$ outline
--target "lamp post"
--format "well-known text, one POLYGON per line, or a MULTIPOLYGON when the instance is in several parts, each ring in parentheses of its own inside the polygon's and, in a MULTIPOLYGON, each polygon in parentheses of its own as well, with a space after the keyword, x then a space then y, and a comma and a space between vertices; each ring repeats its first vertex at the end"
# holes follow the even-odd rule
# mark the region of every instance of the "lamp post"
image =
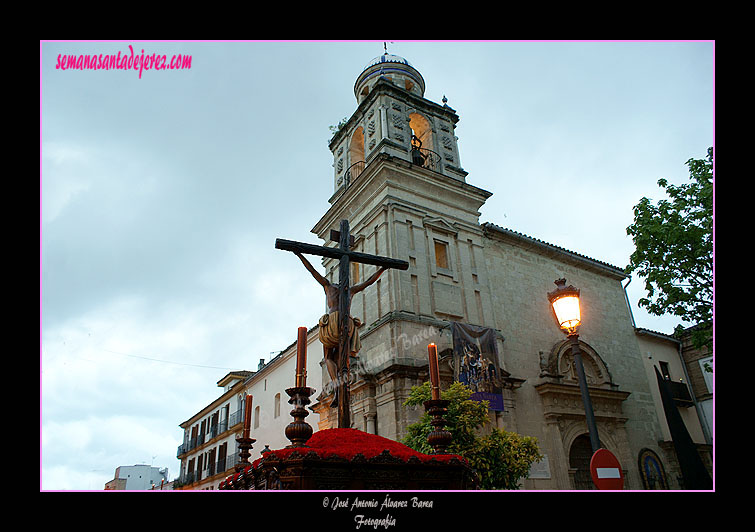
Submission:
POLYGON ((579 336, 578 331, 581 324, 581 318, 579 302, 580 290, 570 285, 566 287, 566 279, 562 278, 555 281, 557 289, 548 293, 548 298, 559 326, 569 339, 585 411, 590 440, 593 453, 601 448, 591 400, 588 389, 579 344, 579 336))

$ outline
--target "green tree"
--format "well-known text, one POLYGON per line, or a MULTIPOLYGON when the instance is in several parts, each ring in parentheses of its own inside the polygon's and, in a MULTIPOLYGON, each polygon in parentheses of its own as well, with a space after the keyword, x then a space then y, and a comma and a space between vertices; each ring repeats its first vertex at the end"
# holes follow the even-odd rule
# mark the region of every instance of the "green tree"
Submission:
POLYGON ((333 125, 329 126, 329 130, 330 130, 332 135, 331 138, 342 129, 344 125, 348 122, 349 117, 344 117, 337 125, 333 125))
MULTIPOLYGON (((669 197, 654 204, 645 196, 634 208, 634 223, 627 228, 627 234, 632 236, 635 247, 625 271, 629 273, 636 272, 645 279, 647 297, 639 299, 638 304, 654 315, 672 314, 687 322, 697 325, 693 333, 692 340, 696 347, 712 347, 713 297, 713 147, 707 150, 707 159, 688 159, 687 164, 690 174, 690 182, 677 186, 668 184, 667 179, 659 179, 658 184, 669 197)), ((680 325, 675 332, 679 334, 684 328, 680 325)))
MULTIPOLYGON (((446 390, 441 392, 441 398, 449 401, 448 412, 446 416, 446 428, 452 435, 452 442, 447 450, 451 453, 457 454, 467 459, 471 467, 477 471, 482 489, 518 489, 519 480, 528 474, 531 464, 542 459, 538 447, 536 438, 523 436, 495 428, 488 435, 480 435, 480 429, 489 423, 487 401, 475 401, 470 399, 472 392, 469 387, 461 383, 455 382, 446 390)), ((418 423, 409 426, 407 435, 402 442, 418 452, 429 453, 433 451, 427 441, 427 437, 433 429, 430 415, 425 413, 418 423)), ((431 397, 430 383, 426 382, 422 385, 413 387, 403 406, 420 406, 431 397)))

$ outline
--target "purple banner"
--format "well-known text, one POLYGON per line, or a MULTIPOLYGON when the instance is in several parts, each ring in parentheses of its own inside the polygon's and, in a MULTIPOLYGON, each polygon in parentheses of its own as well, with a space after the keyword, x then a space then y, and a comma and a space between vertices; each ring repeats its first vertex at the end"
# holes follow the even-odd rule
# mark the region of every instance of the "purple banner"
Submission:
POLYGON ((496 333, 493 329, 455 322, 452 322, 454 379, 470 387, 473 392, 472 399, 480 401, 488 400, 490 410, 503 411, 502 383, 500 375, 496 337, 496 333))

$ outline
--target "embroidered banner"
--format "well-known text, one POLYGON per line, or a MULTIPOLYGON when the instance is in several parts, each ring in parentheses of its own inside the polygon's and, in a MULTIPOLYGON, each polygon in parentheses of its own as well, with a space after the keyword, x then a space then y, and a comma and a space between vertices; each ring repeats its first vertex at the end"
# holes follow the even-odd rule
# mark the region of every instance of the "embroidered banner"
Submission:
POLYGON ((490 410, 503 411, 502 383, 498 363, 498 354, 496 338, 496 334, 493 329, 456 322, 452 322, 451 327, 453 338, 453 355, 454 379, 469 386, 473 392, 472 399, 479 401, 488 400, 490 410))

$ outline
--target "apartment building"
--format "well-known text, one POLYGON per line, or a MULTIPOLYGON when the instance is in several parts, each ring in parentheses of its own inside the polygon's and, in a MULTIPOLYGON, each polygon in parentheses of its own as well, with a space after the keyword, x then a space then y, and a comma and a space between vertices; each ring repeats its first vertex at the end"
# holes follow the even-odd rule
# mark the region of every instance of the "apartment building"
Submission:
POLYGON ((225 477, 227 471, 232 470, 238 459, 236 448, 235 436, 243 428, 244 412, 244 382, 255 373, 250 371, 231 371, 218 381, 217 385, 223 389, 222 394, 214 401, 179 426, 184 429, 184 441, 177 449, 177 456, 181 461, 181 470, 179 478, 174 484, 174 489, 207 489, 215 483, 225 477))
MULTIPOLYGON (((251 451, 250 461, 257 460, 265 448, 280 449, 290 444, 285 435, 285 428, 292 420, 286 389, 294 386, 297 346, 295 341, 269 361, 260 360, 257 371, 232 371, 218 381, 217 385, 223 389, 220 396, 180 425, 184 432, 184 442, 178 447, 177 456, 181 461, 181 473, 173 489, 209 490, 217 488, 218 484, 234 471, 234 466, 239 462, 239 450, 235 439, 243 433, 245 414, 245 399, 247 395, 253 395, 250 434, 256 441, 251 451)), ((308 346, 307 371, 309 376, 308 385, 317 389, 314 399, 320 392, 324 369, 321 365, 323 351, 318 336, 318 327, 314 326, 308 332, 307 342, 308 346)), ((313 413, 305 420, 317 431, 319 423, 319 416, 313 413)), ((292 337, 296 338, 297 326, 292 327, 292 337)))

